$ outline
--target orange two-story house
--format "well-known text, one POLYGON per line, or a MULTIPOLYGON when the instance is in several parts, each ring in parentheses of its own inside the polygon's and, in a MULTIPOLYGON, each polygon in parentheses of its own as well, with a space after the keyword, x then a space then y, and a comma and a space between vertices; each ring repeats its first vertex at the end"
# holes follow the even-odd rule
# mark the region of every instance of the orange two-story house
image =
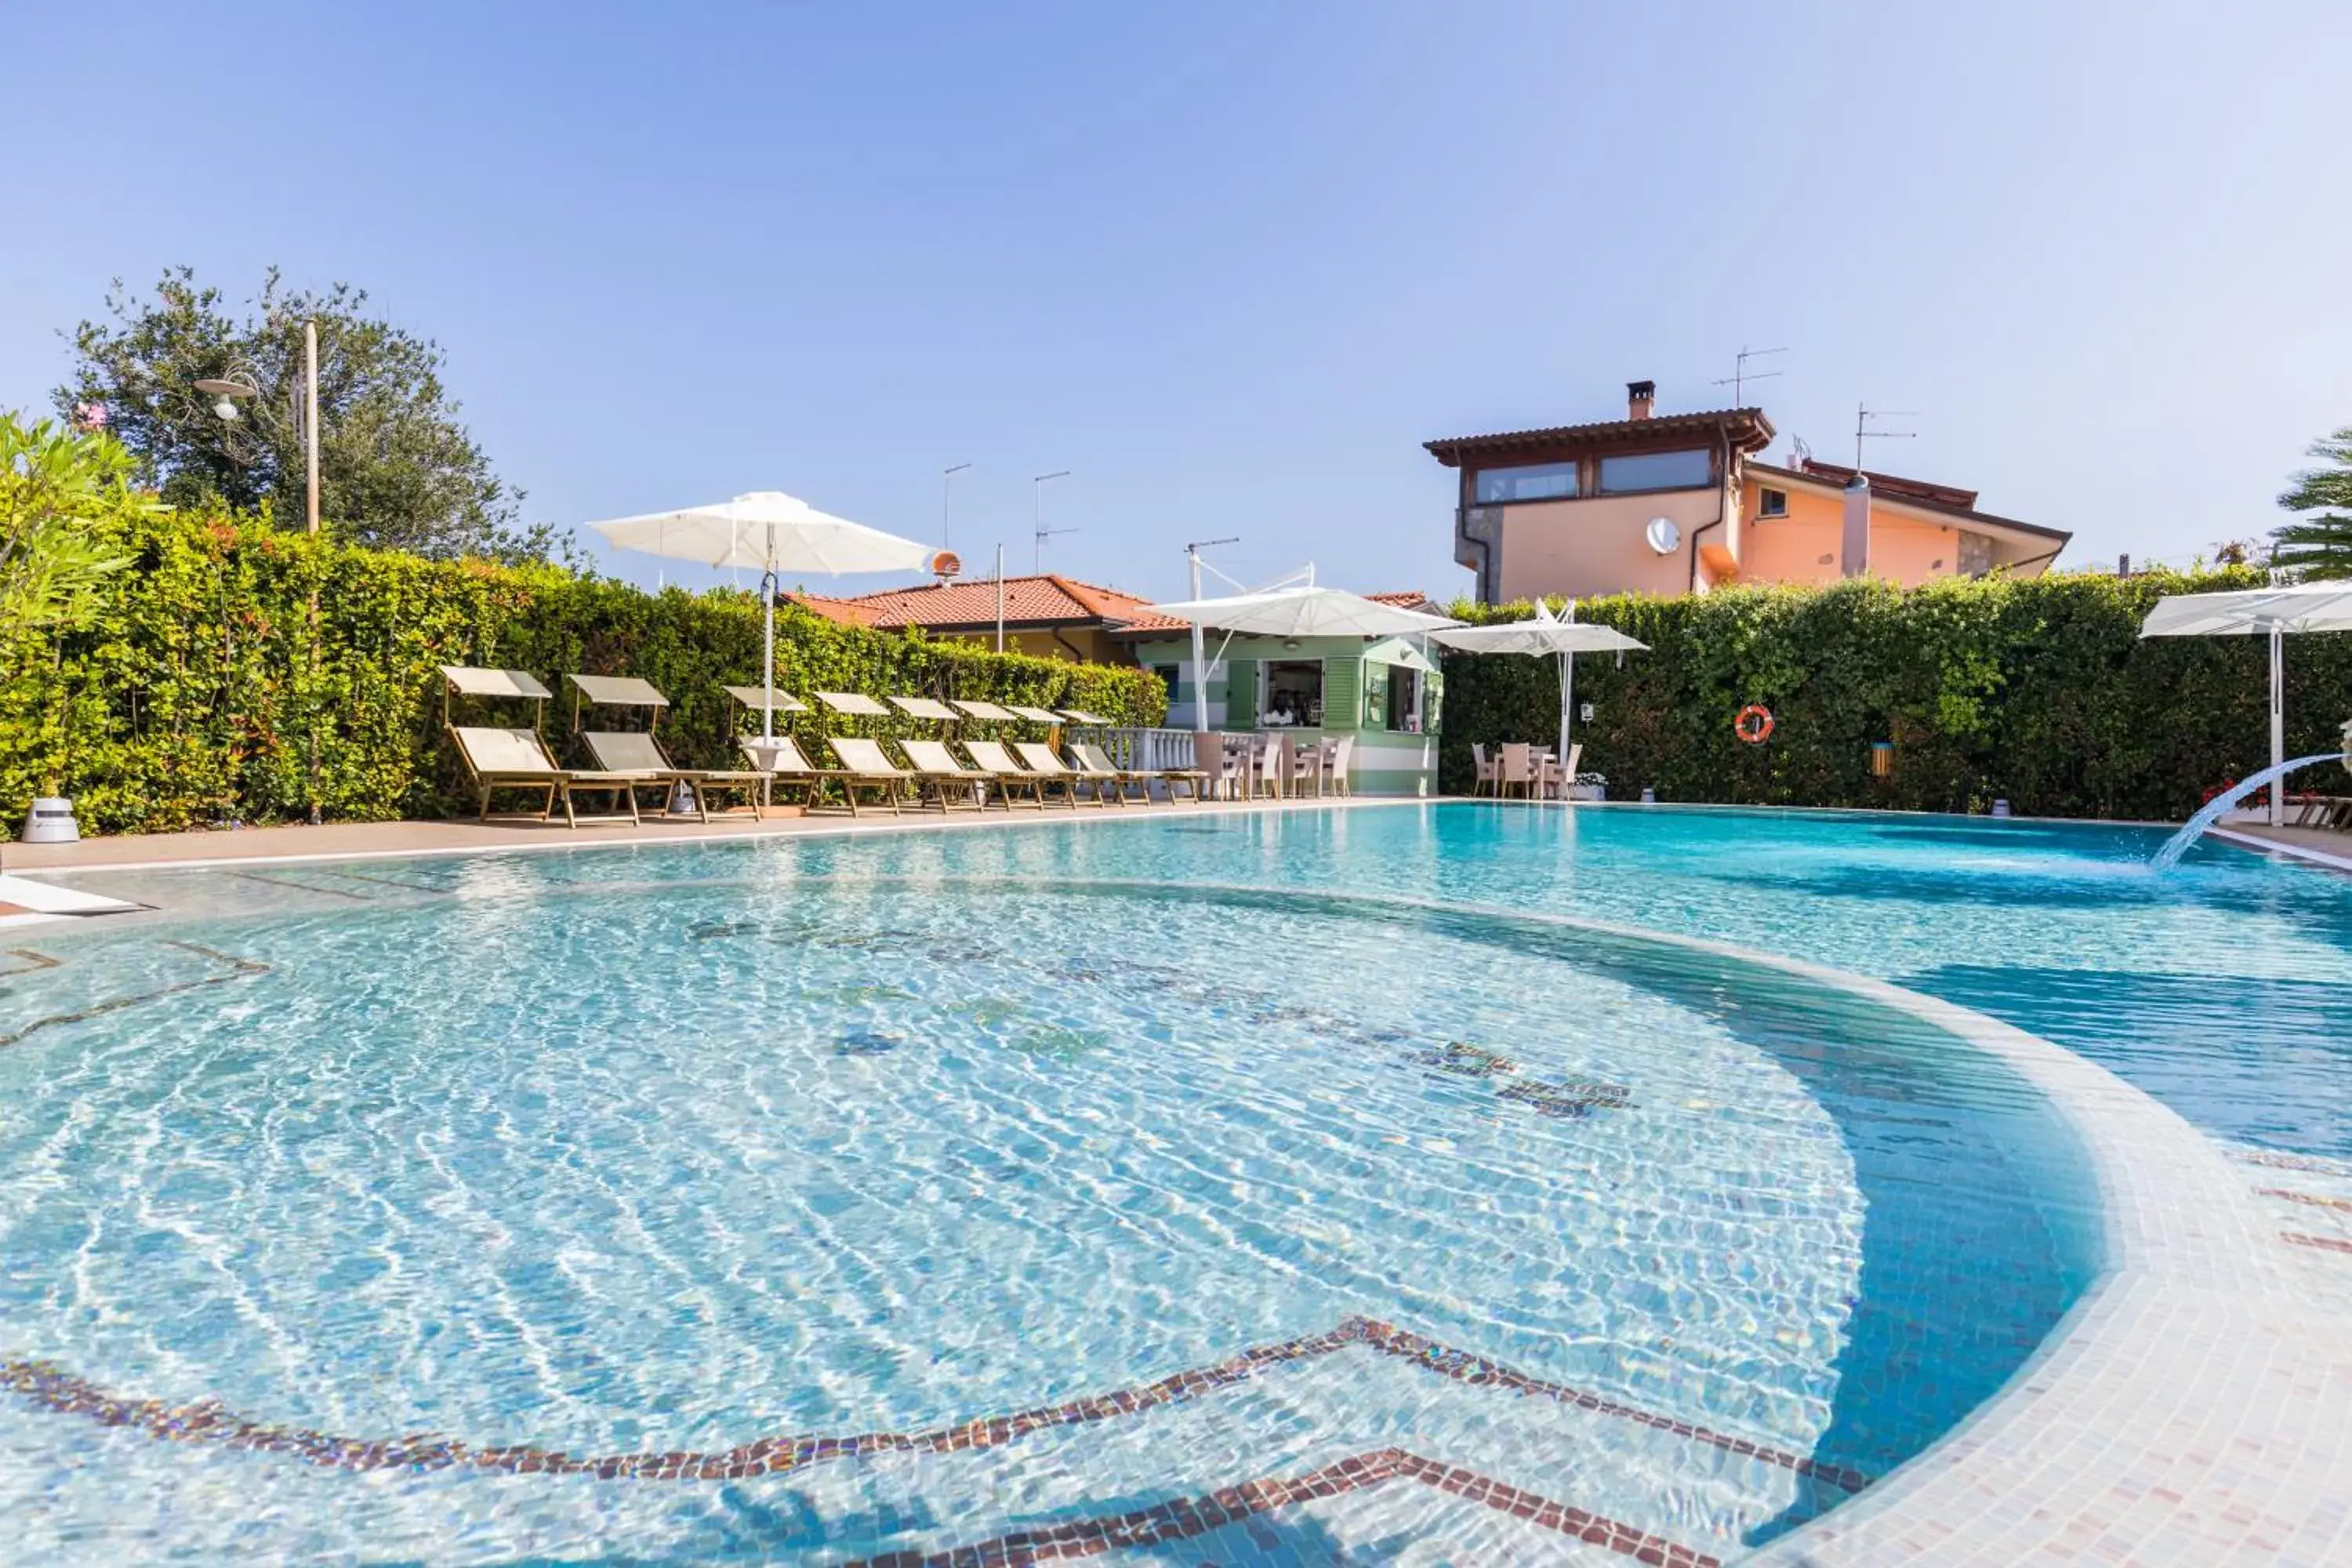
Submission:
POLYGON ((1459 474, 1454 559, 1475 574, 1476 599, 1496 604, 1544 595, 1586 596, 1632 591, 1673 595, 1743 582, 1819 584, 1867 574, 1908 585, 1948 575, 1979 575, 1997 569, 2038 575, 2072 537, 2066 532, 1978 511, 1976 491, 1801 459, 1785 468, 1760 460, 1776 432, 1759 407, 1658 415, 1653 382, 1629 383, 1629 416, 1622 420, 1430 441, 1426 449, 1459 474))

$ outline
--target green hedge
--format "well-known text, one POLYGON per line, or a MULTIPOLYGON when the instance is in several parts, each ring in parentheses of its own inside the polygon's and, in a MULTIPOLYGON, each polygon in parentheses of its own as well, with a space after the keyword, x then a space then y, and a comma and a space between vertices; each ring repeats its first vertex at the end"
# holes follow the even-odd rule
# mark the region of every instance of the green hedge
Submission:
MULTIPOLYGON (((135 553, 136 564, 111 582, 98 622, 58 637, 0 627, 0 810, 14 831, 31 795, 61 783, 88 831, 152 831, 305 817, 313 795, 331 820, 431 816, 470 807, 443 729, 438 664, 491 664, 530 670, 559 692, 546 728, 559 749, 571 719, 563 672, 632 674, 649 679, 677 704, 660 721, 665 743, 679 765, 740 765, 730 743, 739 718, 722 685, 759 682, 761 617, 754 593, 647 593, 616 582, 578 579, 558 569, 436 562, 273 531, 261 522, 122 507, 98 524, 135 553), (318 603, 317 662, 312 664, 310 603, 318 603)), ((1034 658, 838 626, 789 607, 778 615, 777 684, 785 689, 972 698, 1094 710, 1122 723, 1157 724, 1164 715, 1164 689, 1148 672, 1034 658)), ((804 740, 854 723, 861 733, 930 732, 912 721, 845 721, 813 712, 796 721, 804 740)))
MULTIPOLYGON (((1819 589, 1753 586, 1673 599, 1630 595, 1580 601, 1578 618, 1612 625, 1649 645, 1649 653, 1578 657, 1575 697, 1596 705, 1595 721, 1577 726, 1584 770, 1604 773, 1612 799, 1654 785, 1662 800, 1981 812, 2004 796, 2021 815, 2183 819, 2213 787, 2268 763, 2267 642, 2259 637, 2139 639, 2138 626, 2161 595, 2260 585, 2260 574, 2243 571, 1948 581, 1908 591, 1862 579, 1819 589), (1735 713, 1751 700, 1768 705, 1777 721, 1770 742, 1751 747, 1733 737, 1735 713), (1898 747, 1892 778, 1872 776, 1868 746, 1887 740, 1898 747)), ((1469 789, 1472 742, 1548 741, 1556 734, 1559 690, 1554 660, 1448 653, 1441 784, 1451 792, 1469 789)), ((2352 634, 2316 634, 2287 638, 2288 755, 2332 750, 2352 705, 2352 634)), ((1529 605, 1456 606, 1454 614, 1477 622, 1523 618, 1529 605)))

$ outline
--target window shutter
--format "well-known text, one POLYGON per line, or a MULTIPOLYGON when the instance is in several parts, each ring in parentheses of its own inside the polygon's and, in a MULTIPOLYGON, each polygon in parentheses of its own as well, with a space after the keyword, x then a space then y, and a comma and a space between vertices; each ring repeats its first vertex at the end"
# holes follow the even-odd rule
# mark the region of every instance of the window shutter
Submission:
POLYGON ((1258 691, 1258 660, 1236 658, 1226 660, 1226 728, 1235 730, 1252 729, 1256 725, 1258 691))
POLYGON ((1443 674, 1433 672, 1423 676, 1424 690, 1423 726, 1424 733, 1434 734, 1440 730, 1444 681, 1443 674))
POLYGON ((1359 727, 1357 718, 1360 707, 1359 675, 1363 667, 1360 659, 1333 658, 1325 661, 1322 727, 1327 730, 1352 729, 1359 727))
POLYGON ((1389 672, 1387 666, 1368 661, 1363 666, 1363 727, 1373 730, 1385 730, 1387 726, 1389 672))

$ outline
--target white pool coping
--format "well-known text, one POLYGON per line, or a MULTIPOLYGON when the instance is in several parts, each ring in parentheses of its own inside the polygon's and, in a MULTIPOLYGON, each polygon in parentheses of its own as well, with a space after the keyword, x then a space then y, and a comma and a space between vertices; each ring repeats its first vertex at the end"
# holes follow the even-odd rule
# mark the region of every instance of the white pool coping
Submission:
POLYGON ((1430 902, 1425 906, 1589 930, 1696 950, 1807 979, 1911 1015, 2000 1059, 2042 1090, 2084 1141, 2099 1189, 2107 1258, 2105 1270, 2010 1384, 1937 1443, 1855 1499, 1742 1560, 1757 1568, 2109 1563, 2205 1568, 2221 1563, 2322 1564, 2352 1562, 2352 1264, 2288 1247, 2221 1146, 2152 1097, 2084 1058, 1989 1016, 1884 982, 1708 940, 1556 916, 1430 902))
MULTIPOLYGON (((2106 1563, 2154 1564, 2325 1563, 2352 1561, 2352 1260, 2287 1245, 2222 1147, 2167 1107, 2087 1058, 1990 1017, 1885 982, 1702 938, 1511 909, 1345 891, 1186 883, 1201 890, 1351 900, 1582 930, 1705 952, 1796 976, 1913 1016, 1999 1058, 2042 1091, 2082 1139, 2098 1186, 2107 1268, 2009 1385, 1930 1447, 1855 1499, 1742 1560, 1769 1568, 2106 1563)), ((346 861, 613 847, 561 843, 316 856, 346 861)), ((933 818, 803 831, 826 837, 982 826, 933 818)), ((252 861, 237 858, 74 868, 74 871, 182 870, 252 861)), ((1265 805, 1142 814, 1129 820, 1265 813, 1265 805)), ((1295 811, 1434 802, 1370 800, 1276 807, 1295 811)), ((685 846, 753 835, 716 835, 659 841, 685 846)))

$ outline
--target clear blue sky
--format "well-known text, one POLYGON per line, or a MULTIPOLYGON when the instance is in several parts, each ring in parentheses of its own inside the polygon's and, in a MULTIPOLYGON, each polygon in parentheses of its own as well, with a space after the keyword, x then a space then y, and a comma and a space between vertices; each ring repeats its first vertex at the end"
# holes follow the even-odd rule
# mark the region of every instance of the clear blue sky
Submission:
POLYGON ((142 286, 177 261, 242 299, 273 261, 297 284, 360 283, 389 316, 439 341, 469 422, 536 518, 567 523, 774 487, 895 531, 936 536, 942 467, 961 461, 953 543, 979 565, 998 541, 1027 569, 1034 473, 1074 469, 1049 489, 1049 567, 1153 594, 1181 588, 1182 541, 1239 532, 1223 557, 1245 577, 1313 558, 1328 582, 1453 595, 1449 477, 1420 447, 1433 437, 1615 416, 1628 378, 1655 378, 1664 410, 1718 405, 1739 344, 1790 347, 1756 392, 1783 434, 1849 458, 1855 401, 1918 411, 1918 439, 1874 445, 1873 466, 1979 488, 1986 509, 2077 531, 2067 559, 2178 558, 2275 524, 2273 499, 2311 439, 2352 421, 2352 192, 2345 164, 2352 5, 1610 5, 1448 4, 527 6, 20 5, 7 16, 8 240, 0 246, 0 405, 43 405, 68 365, 58 330, 100 310, 110 277, 142 286))

